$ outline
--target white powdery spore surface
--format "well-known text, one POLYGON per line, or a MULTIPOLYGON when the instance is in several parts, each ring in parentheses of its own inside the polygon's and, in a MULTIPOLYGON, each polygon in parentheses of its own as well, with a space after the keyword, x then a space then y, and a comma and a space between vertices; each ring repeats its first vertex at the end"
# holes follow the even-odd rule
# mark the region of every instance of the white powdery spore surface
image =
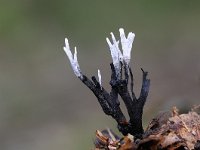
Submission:
POLYGON ((132 45, 135 37, 135 34, 131 32, 130 31, 126 39, 125 33, 123 28, 121 28, 119 29, 122 49, 122 51, 120 50, 119 45, 119 41, 117 41, 113 33, 111 31, 111 35, 113 44, 111 42, 107 37, 106 40, 109 46, 112 58, 113 64, 114 65, 117 76, 120 77, 121 65, 121 63, 126 64, 124 65, 128 66, 130 62, 131 56, 132 45), (122 53, 123 51, 123 55, 122 53))
POLYGON ((109 46, 110 50, 113 63, 114 66, 116 71, 117 75, 120 74, 120 67, 121 69, 120 64, 121 60, 122 62, 123 57, 121 52, 119 48, 119 41, 116 41, 114 34, 111 32, 111 33, 113 44, 111 42, 107 37, 106 40, 109 46))
MULTIPOLYGON (((121 28, 119 29, 120 35, 120 40, 122 48, 122 50, 120 50, 119 45, 119 41, 117 41, 113 33, 111 32, 112 43, 109 39, 110 38, 106 38, 106 40, 109 46, 113 63, 113 65, 114 65, 117 77, 120 78, 121 76, 121 64, 123 64, 127 66, 129 66, 130 61, 131 57, 131 52, 132 46, 135 36, 135 34, 131 32, 130 31, 126 39, 125 33, 123 28, 121 28)), ((72 53, 69 46, 68 40, 69 39, 65 38, 65 47, 63 47, 64 50, 70 61, 71 66, 74 72, 74 73, 78 78, 83 79, 83 75, 81 72, 79 64, 77 58, 77 51, 75 46, 75 50, 74 55, 72 53)), ((101 84, 101 77, 100 70, 98 70, 98 75, 100 86, 101 84)))
POLYGON ((99 69, 98 70, 98 77, 99 83, 101 87, 102 90, 102 82, 101 73, 99 69))
POLYGON ((77 51, 75 46, 75 49, 74 56, 73 56, 69 46, 69 43, 67 38, 65 38, 65 47, 63 47, 64 50, 70 61, 71 66, 74 72, 74 73, 77 77, 82 79, 83 77, 82 73, 81 72, 77 58, 77 51))
POLYGON ((131 57, 131 53, 133 41, 134 41, 135 35, 134 33, 130 32, 129 33, 126 39, 125 35, 124 30, 125 29, 121 28, 119 30, 120 34, 121 42, 123 53, 123 58, 124 62, 128 65, 130 61, 131 57))

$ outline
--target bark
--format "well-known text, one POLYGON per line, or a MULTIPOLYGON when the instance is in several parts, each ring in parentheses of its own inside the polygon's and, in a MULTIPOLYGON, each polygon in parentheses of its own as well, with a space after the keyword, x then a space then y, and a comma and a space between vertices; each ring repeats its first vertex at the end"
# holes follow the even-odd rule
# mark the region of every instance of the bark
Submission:
POLYGON ((115 150, 113 149, 122 150, 200 150, 200 116, 196 111, 192 110, 186 114, 179 114, 177 109, 174 107, 172 111, 173 112, 169 112, 161 113, 159 115, 152 119, 147 128, 144 132, 141 139, 134 140, 134 137, 130 135, 119 138, 120 137, 113 139, 114 138, 110 138, 114 136, 110 135, 115 133, 109 132, 110 133, 105 135, 106 131, 104 131, 103 134, 98 134, 102 136, 96 136, 95 144, 96 150, 104 149, 107 150, 115 150), (103 143, 101 142, 103 137, 107 137, 107 141, 103 143), (97 143, 101 143, 102 144, 97 144, 97 143))

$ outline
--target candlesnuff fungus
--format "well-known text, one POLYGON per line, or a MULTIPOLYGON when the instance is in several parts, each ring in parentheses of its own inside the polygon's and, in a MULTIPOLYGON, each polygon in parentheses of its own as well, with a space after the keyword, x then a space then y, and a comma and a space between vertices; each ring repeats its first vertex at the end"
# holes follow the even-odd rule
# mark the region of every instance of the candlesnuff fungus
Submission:
POLYGON ((64 49, 70 61, 73 70, 75 75, 92 91, 97 98, 105 114, 112 116, 118 124, 118 128, 120 132, 124 135, 131 134, 136 138, 140 138, 144 132, 142 124, 142 120, 143 108, 147 98, 149 90, 150 81, 147 77, 147 72, 142 69, 143 77, 142 85, 140 94, 137 99, 133 90, 133 74, 130 65, 131 54, 132 44, 135 37, 134 33, 130 32, 126 38, 124 31, 121 27, 119 30, 120 34, 120 41, 117 41, 113 33, 111 32, 112 43, 107 37, 106 40, 109 46, 112 58, 112 63, 110 64, 111 70, 111 79, 110 83, 111 87, 111 93, 107 92, 103 87, 101 81, 101 74, 99 69, 98 72, 98 81, 95 76, 92 76, 91 80, 86 76, 82 72, 79 65, 77 58, 77 51, 75 46, 74 56, 72 53, 69 46, 68 39, 65 39, 65 45, 64 49), (130 117, 128 122, 120 107, 120 102, 117 96, 120 96, 125 104, 129 117, 130 117), (119 47, 119 42, 121 44, 122 52, 119 47))
POLYGON ((110 49, 113 62, 110 64, 111 70, 111 78, 110 82, 111 88, 111 92, 109 93, 103 88, 100 70, 98 70, 98 81, 95 76, 92 76, 91 80, 81 72, 77 57, 76 46, 73 56, 69 46, 68 39, 65 39, 65 45, 64 49, 70 61, 74 73, 94 94, 97 98, 105 114, 112 116, 118 124, 119 131, 126 136, 120 138, 109 129, 101 131, 97 130, 96 133, 95 146, 95 150, 105 149, 108 150, 115 150, 113 149, 122 150, 171 150, 200 150, 200 115, 194 110, 200 109, 200 105, 196 106, 192 110, 185 114, 179 114, 175 106, 171 112, 167 112, 161 113, 152 120, 144 132, 142 125, 142 118, 143 108, 149 92, 150 81, 147 77, 147 72, 142 69, 143 77, 141 92, 138 98, 136 98, 133 88, 133 76, 130 64, 132 44, 134 40, 135 34, 131 32, 126 37, 123 29, 119 29, 121 41, 117 41, 113 33, 111 33, 112 43, 107 37, 106 39, 110 49), (130 117, 128 122, 120 107, 120 102, 117 96, 120 96, 125 104, 129 117, 130 117), (119 47, 119 42, 121 44, 122 52, 119 47))

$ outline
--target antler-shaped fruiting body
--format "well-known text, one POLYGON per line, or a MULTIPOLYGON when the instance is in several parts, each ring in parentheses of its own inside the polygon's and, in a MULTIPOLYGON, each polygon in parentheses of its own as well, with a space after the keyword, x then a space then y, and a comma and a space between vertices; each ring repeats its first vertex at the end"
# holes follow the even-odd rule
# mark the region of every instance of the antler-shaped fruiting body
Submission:
POLYGON ((143 109, 145 103, 149 92, 150 80, 146 78, 148 73, 141 69, 143 74, 143 80, 140 95, 137 99, 133 90, 133 76, 131 68, 129 64, 130 63, 131 55, 132 44, 135 37, 134 33, 130 32, 126 38, 124 31, 121 27, 119 30, 120 34, 122 51, 120 50, 119 45, 119 41, 117 41, 113 33, 111 33, 112 43, 107 37, 106 39, 109 46, 113 62, 110 64, 111 68, 111 79, 110 83, 111 87, 111 93, 107 92, 103 87, 101 81, 102 80, 100 70, 98 70, 98 81, 95 76, 92 76, 91 80, 81 72, 78 62, 77 56, 76 46, 74 56, 73 56, 70 49, 69 44, 67 39, 65 39, 65 45, 64 49, 70 61, 73 70, 75 75, 92 91, 97 98, 105 114, 112 116, 118 124, 118 129, 123 135, 127 135, 129 133, 133 135, 137 138, 141 138, 143 133, 142 119, 143 109), (125 117, 120 107, 120 103, 117 96, 120 96, 125 104, 129 117, 129 122, 125 117), (130 81, 128 80, 130 76, 130 81), (130 84, 130 87, 127 86, 130 84), (130 89, 131 95, 129 92, 130 89))

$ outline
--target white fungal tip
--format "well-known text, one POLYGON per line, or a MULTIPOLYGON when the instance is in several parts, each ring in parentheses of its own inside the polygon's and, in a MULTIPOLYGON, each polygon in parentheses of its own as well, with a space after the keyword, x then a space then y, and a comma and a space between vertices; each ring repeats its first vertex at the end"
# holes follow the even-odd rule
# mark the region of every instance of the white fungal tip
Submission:
POLYGON ((123 27, 122 29, 121 27, 119 30, 120 33, 123 33, 124 31, 123 27))
POLYGON ((82 73, 81 72, 77 58, 77 51, 75 46, 74 56, 73 56, 69 46, 68 40, 69 39, 65 38, 65 47, 63 47, 64 50, 69 59, 70 63, 75 75, 79 78, 82 79, 83 77, 82 73))
POLYGON ((68 57, 71 63, 72 59, 73 61, 73 56, 70 50, 69 43, 68 44, 68 40, 69 39, 65 38, 65 47, 64 45, 63 49, 68 57))
POLYGON ((116 39, 112 31, 111 33, 110 33, 114 44, 117 43, 116 39))
POLYGON ((108 42, 109 47, 113 46, 112 45, 109 39, 110 38, 106 38, 107 44, 108 42))
POLYGON ((68 39, 66 37, 65 40, 65 44, 68 43, 68 39))
POLYGON ((131 57, 131 52, 132 46, 135 36, 135 34, 131 32, 130 31, 128 35, 126 39, 125 33, 123 28, 121 28, 119 29, 120 35, 122 48, 123 54, 123 59, 126 65, 130 65, 129 64, 131 57))
POLYGON ((74 60, 77 64, 78 63, 77 56, 77 50, 75 46, 74 51, 74 60))
POLYGON ((69 43, 67 38, 65 38, 65 46, 68 50, 69 48, 69 43))
POLYGON ((128 34, 128 38, 133 39, 133 41, 135 37, 135 33, 131 32, 128 34))
POLYGON ((101 74, 100 70, 98 68, 98 75, 99 83, 101 87, 102 89, 102 87, 101 74))

